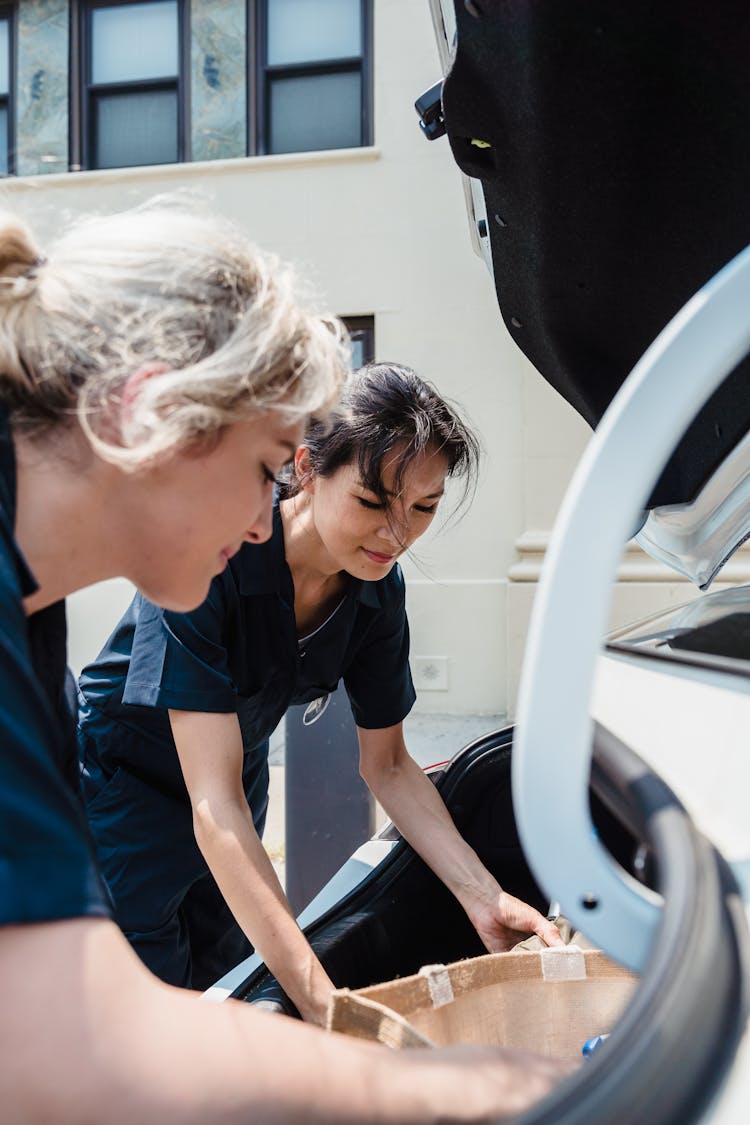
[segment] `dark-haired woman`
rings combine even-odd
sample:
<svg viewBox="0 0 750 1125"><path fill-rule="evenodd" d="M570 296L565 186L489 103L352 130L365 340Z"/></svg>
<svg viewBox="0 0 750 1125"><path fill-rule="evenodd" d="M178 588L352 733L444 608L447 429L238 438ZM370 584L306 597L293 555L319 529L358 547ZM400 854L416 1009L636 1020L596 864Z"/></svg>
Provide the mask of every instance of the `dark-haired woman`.
<svg viewBox="0 0 750 1125"><path fill-rule="evenodd" d="M293 480L275 510L272 538L261 546L244 545L212 585L207 602L187 616L157 609L138 595L96 661L81 676L80 742L85 796L99 856L124 931L144 962L169 983L204 988L247 954L250 939L306 1020L324 1022L331 982L296 923L260 839L268 798L267 739L290 704L311 701L333 690L343 678L357 726L361 775L400 831L458 898L488 949L503 949L531 930L553 943L558 933L537 911L504 893L455 828L435 788L405 750L402 723L415 699L408 663L408 635L403 580L397 559L430 527L449 477L472 478L477 462L477 441L447 403L409 368L384 364L365 367L350 378L331 427L314 426L296 453Z"/></svg>

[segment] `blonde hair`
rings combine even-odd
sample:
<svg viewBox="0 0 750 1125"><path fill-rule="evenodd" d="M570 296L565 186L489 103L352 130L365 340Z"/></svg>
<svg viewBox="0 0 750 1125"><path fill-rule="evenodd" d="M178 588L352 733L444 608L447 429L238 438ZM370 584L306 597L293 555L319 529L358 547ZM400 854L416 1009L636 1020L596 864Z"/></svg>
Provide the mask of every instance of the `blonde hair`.
<svg viewBox="0 0 750 1125"><path fill-rule="evenodd" d="M292 420L325 413L334 400L349 359L346 331L336 318L312 313L299 298L291 267L254 247L238 229L187 201L161 198L120 214L78 220L43 257L26 226L14 215L0 213L0 401L5 403L15 427L36 435L76 415L92 446L105 459L125 468L135 468L259 411L276 410ZM158 377L143 379L115 427L109 406L118 403L128 377L152 362L165 367Z"/></svg>

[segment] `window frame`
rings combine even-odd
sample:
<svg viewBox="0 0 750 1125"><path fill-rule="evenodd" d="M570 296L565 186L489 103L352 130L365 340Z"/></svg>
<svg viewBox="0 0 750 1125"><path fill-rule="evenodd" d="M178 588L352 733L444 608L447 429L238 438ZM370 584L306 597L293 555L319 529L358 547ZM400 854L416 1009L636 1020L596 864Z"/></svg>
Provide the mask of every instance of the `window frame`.
<svg viewBox="0 0 750 1125"><path fill-rule="evenodd" d="M368 315L348 316L344 315L340 318L345 325L352 339L358 338L362 340L363 365L374 361L375 355L375 317L372 313Z"/></svg>
<svg viewBox="0 0 750 1125"><path fill-rule="evenodd" d="M17 164L16 159L16 112L17 108L16 89L17 61L17 4L13 3L0 4L0 19L8 19L8 94L0 94L0 106L5 106L7 111L7 171L0 174L0 178L16 175Z"/></svg>
<svg viewBox="0 0 750 1125"><path fill-rule="evenodd" d="M360 73L361 107L360 148L373 144L373 92L372 88L373 14L372 0L360 0L362 36L361 53L355 56L316 60L311 62L276 64L270 65L267 58L268 8L269 0L247 0L247 152L249 156L269 154L270 118L270 83L273 78L289 78L342 73Z"/></svg>
<svg viewBox="0 0 750 1125"><path fill-rule="evenodd" d="M189 141L188 80L190 72L190 45L189 4L184 0L177 0L177 74L173 77L101 83L92 83L92 15L95 10L152 2L154 0L70 0L70 71L71 79L70 102L70 171L98 170L98 166L92 163L95 150L95 104L98 96L125 96L129 94L174 90L177 101L177 151L174 163L183 163L189 160ZM134 165L117 166L113 171ZM135 165L135 167L150 167L153 165Z"/></svg>

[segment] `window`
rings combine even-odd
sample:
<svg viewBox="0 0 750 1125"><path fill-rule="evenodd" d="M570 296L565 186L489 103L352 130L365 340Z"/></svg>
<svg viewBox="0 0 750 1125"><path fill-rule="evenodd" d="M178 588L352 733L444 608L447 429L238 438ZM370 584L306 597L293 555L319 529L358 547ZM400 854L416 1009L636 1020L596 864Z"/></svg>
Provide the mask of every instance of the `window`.
<svg viewBox="0 0 750 1125"><path fill-rule="evenodd" d="M375 352L374 347L374 317L369 316L365 317L346 317L342 318L350 334L352 351L351 358L352 369L356 369L373 360Z"/></svg>
<svg viewBox="0 0 750 1125"><path fill-rule="evenodd" d="M15 170L15 121L13 92L14 88L14 10L8 6L0 6L0 175L12 174Z"/></svg>
<svg viewBox="0 0 750 1125"><path fill-rule="evenodd" d="M76 158L76 137L73 138L73 165L102 169L178 162L185 159L184 60L186 56L184 0L138 0L129 3L118 0L99 0L81 5L78 44L73 44L82 78L81 127L77 145L80 155Z"/></svg>
<svg viewBox="0 0 750 1125"><path fill-rule="evenodd" d="M355 147L371 143L370 75L369 54L371 13L369 0L250 0L250 12L256 10L256 19L249 18L249 27L256 26L258 51L248 53L257 58L257 80L255 84L255 111L247 114L250 124L249 153L280 153Z"/></svg>

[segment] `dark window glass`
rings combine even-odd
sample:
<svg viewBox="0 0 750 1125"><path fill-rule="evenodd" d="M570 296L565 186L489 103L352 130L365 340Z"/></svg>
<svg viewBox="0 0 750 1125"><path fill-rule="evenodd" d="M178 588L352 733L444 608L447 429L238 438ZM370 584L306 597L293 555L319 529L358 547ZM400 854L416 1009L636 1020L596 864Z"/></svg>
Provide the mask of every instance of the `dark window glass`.
<svg viewBox="0 0 750 1125"><path fill-rule="evenodd" d="M87 5L84 28L86 89L83 101L85 166L91 168L109 168L172 163L184 158L181 58L182 0L147 0L121 4L113 0Z"/></svg>
<svg viewBox="0 0 750 1125"><path fill-rule="evenodd" d="M8 154L9 150L8 139L8 105L0 103L0 174L7 174L9 170L8 165Z"/></svg>
<svg viewBox="0 0 750 1125"><path fill-rule="evenodd" d="M268 0L268 43L267 56L269 65L312 62L336 58L357 56L361 53L362 33L362 17L360 0L297 0Z"/></svg>
<svg viewBox="0 0 750 1125"><path fill-rule="evenodd" d="M5 17L0 18L0 95L7 96L10 91L10 32L9 19L6 15Z"/></svg>
<svg viewBox="0 0 750 1125"><path fill-rule="evenodd" d="M7 6L0 6L0 175L6 175L14 171L14 81L12 44L14 35L14 8Z"/></svg>
<svg viewBox="0 0 750 1125"><path fill-rule="evenodd" d="M123 94L101 95L96 99L94 129L95 143L93 166L97 168L109 168L177 162L177 96L175 91L152 91Z"/></svg>
<svg viewBox="0 0 750 1125"><path fill-rule="evenodd" d="M351 345L351 363L352 369L356 369L373 360L375 352L374 343L374 316L348 317L342 318L350 333Z"/></svg>
<svg viewBox="0 0 750 1125"><path fill-rule="evenodd" d="M361 142L361 81L358 73L335 73L298 77L271 79L269 91L270 152L277 153L333 149L359 146Z"/></svg>
<svg viewBox="0 0 750 1125"><path fill-rule="evenodd" d="M369 0L261 0L260 47L257 126L251 133L250 151L274 153L311 151L360 146L370 142L369 52Z"/></svg>
<svg viewBox="0 0 750 1125"><path fill-rule="evenodd" d="M170 77L176 77L178 70L178 14L176 0L158 0L158 2L133 3L93 9L91 19L91 71L92 83L96 84Z"/></svg>

